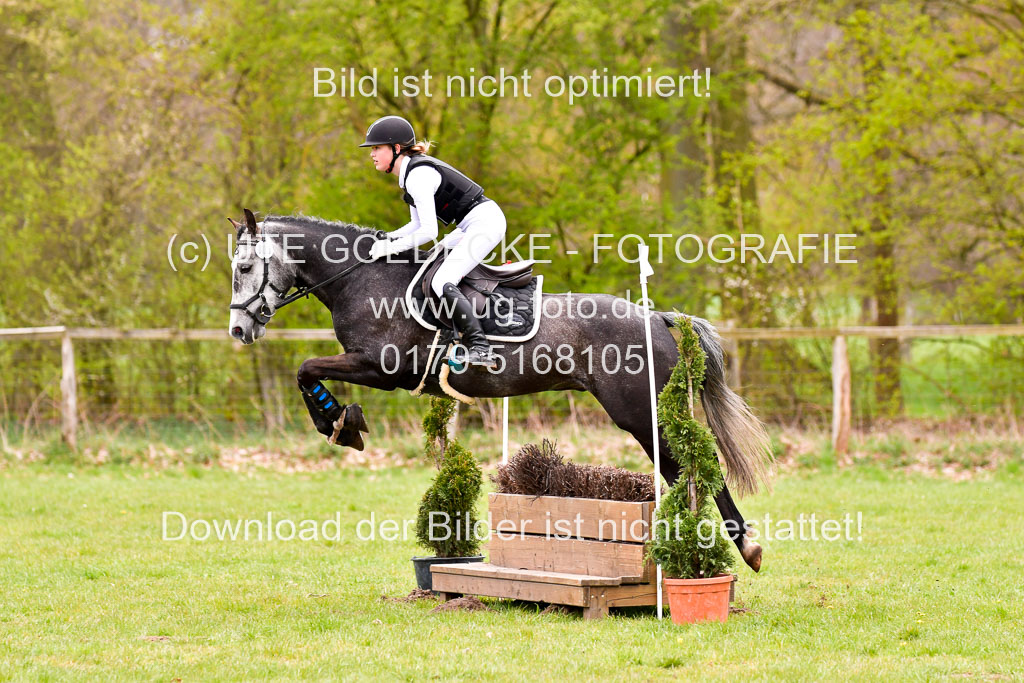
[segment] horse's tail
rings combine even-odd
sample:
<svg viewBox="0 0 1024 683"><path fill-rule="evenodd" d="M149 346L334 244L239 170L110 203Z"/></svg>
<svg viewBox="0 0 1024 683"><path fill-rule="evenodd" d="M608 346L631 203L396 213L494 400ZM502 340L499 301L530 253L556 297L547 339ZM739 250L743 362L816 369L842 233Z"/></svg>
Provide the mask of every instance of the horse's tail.
<svg viewBox="0 0 1024 683"><path fill-rule="evenodd" d="M727 386L725 377L723 353L720 336L714 326L706 320L688 315L702 348L706 355L706 369L702 397L702 402L708 422L726 464L728 484L740 495L756 492L761 484L770 487L769 470L773 460L770 439L762 422L754 415L745 401ZM663 313L669 325L674 326L683 315L675 313Z"/></svg>

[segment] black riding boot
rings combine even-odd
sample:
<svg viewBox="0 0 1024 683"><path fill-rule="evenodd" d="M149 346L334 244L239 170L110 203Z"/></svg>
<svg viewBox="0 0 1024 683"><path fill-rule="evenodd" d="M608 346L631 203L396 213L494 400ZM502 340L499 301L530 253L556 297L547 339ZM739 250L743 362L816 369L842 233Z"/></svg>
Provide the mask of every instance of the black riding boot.
<svg viewBox="0 0 1024 683"><path fill-rule="evenodd" d="M455 285L449 283L444 285L442 295L451 314L452 321L460 336L461 344L467 348L465 363L494 367L497 363L491 352L480 323L474 314L473 305Z"/></svg>

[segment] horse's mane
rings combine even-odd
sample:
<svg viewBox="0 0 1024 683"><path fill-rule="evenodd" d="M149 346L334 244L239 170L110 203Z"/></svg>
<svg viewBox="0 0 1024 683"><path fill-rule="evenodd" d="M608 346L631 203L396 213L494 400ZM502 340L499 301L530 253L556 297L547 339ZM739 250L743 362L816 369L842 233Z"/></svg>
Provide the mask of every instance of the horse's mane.
<svg viewBox="0 0 1024 683"><path fill-rule="evenodd" d="M376 236L379 231L377 229L339 221L331 221L317 217L299 214L295 215L279 215L269 214L263 219L267 222L273 223L287 227L291 226L300 229L314 228L322 232L337 233L340 229L354 232L356 237L367 234ZM416 248L418 252L423 255L429 252L429 249Z"/></svg>
<svg viewBox="0 0 1024 683"><path fill-rule="evenodd" d="M330 221L318 217L301 215L277 215L269 214L263 219L267 222L300 228L316 228L327 231L336 232L342 228L354 232L358 235L367 234L377 234L376 229L338 221Z"/></svg>

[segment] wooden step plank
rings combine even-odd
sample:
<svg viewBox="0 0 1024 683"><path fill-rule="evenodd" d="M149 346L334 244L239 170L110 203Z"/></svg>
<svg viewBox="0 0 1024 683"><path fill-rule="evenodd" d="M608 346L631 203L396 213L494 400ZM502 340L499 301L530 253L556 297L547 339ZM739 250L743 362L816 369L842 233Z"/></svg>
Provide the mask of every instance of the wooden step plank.
<svg viewBox="0 0 1024 683"><path fill-rule="evenodd" d="M488 544L490 564L508 568L622 578L620 583L649 583L653 576L653 564L644 562L644 546L640 544L605 542L591 540L548 538L541 536L513 536L504 538L499 534L493 534Z"/></svg>
<svg viewBox="0 0 1024 683"><path fill-rule="evenodd" d="M601 618L607 615L609 608L646 605L651 606L656 604L657 595L655 586L650 584L611 586L569 586L561 584L515 579L448 573L443 571L432 574L433 588L448 599L464 595L473 595L566 605L584 608L583 616L588 619ZM664 604L668 604L667 593L663 597Z"/></svg>
<svg viewBox="0 0 1024 683"><path fill-rule="evenodd" d="M433 574L439 573L468 576L490 577L526 581L530 581L575 586L612 586L619 585L620 577L607 577L507 568L488 563L461 563L457 564L435 564L430 567Z"/></svg>
<svg viewBox="0 0 1024 683"><path fill-rule="evenodd" d="M583 607L590 606L590 591L597 589L589 586L577 586L502 578L434 572L432 576L433 590L443 593L496 597Z"/></svg>
<svg viewBox="0 0 1024 683"><path fill-rule="evenodd" d="M591 539L643 543L649 536L655 502L626 502L595 499L546 496L535 497L523 495L492 493L489 497L491 531L516 532L541 535L574 536Z"/></svg>

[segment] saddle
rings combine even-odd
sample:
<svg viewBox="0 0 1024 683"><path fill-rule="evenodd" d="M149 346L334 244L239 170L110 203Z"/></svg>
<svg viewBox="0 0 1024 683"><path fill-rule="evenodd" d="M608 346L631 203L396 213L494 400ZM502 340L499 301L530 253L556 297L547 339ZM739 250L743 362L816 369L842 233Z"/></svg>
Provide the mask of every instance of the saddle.
<svg viewBox="0 0 1024 683"><path fill-rule="evenodd" d="M478 265L459 282L458 287L471 303L488 340L500 342L522 342L534 337L539 327L542 311L541 305L543 276L533 274L533 259L497 266ZM439 249L430 255L410 282L405 295L405 306L415 320L428 330L453 329L445 305L434 295L431 284L447 252Z"/></svg>
<svg viewBox="0 0 1024 683"><path fill-rule="evenodd" d="M497 266L479 264L464 277L458 284L459 288L472 304L478 316L483 315L488 307L488 298L492 296L497 288L518 289L524 288L531 284L533 277L532 268L535 260L526 260ZM448 254L443 251L435 261L428 265L421 282L424 297L429 298L433 296L431 285L433 279Z"/></svg>

